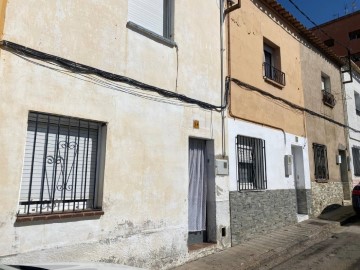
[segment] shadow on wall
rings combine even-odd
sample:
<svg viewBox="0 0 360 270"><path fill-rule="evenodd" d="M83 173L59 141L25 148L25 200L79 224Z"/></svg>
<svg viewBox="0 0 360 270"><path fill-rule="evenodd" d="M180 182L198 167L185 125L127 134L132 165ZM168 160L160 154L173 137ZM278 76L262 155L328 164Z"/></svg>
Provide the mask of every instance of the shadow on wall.
<svg viewBox="0 0 360 270"><path fill-rule="evenodd" d="M337 209L341 207L341 205L339 204L331 204L324 208L320 215L322 215L328 213Z"/></svg>

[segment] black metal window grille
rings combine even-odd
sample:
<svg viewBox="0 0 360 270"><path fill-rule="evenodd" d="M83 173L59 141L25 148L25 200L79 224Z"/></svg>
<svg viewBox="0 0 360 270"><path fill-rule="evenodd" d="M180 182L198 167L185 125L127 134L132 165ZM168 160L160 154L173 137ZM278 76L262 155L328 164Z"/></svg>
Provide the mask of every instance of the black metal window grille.
<svg viewBox="0 0 360 270"><path fill-rule="evenodd" d="M353 147L352 150L353 159L354 173L355 176L360 176L360 148L358 147Z"/></svg>
<svg viewBox="0 0 360 270"><path fill-rule="evenodd" d="M336 100L333 94L332 94L326 90L322 90L323 98L323 103L328 106L332 108L336 105Z"/></svg>
<svg viewBox="0 0 360 270"><path fill-rule="evenodd" d="M39 214L46 214L56 212L72 212L93 209L97 209L97 175L98 153L98 142L101 123L74 118L65 117L33 112L29 112L26 145L23 168L20 197L18 215Z"/></svg>
<svg viewBox="0 0 360 270"><path fill-rule="evenodd" d="M278 83L284 86L285 86L285 73L271 65L270 63L264 62L263 65L264 76L269 79Z"/></svg>
<svg viewBox="0 0 360 270"><path fill-rule="evenodd" d="M327 148L325 145L315 144L314 142L313 147L314 154L315 172L315 176L316 180L321 181L325 181L329 179L328 167L327 154Z"/></svg>
<svg viewBox="0 0 360 270"><path fill-rule="evenodd" d="M265 140L238 135L237 135L236 139L237 167L238 189L241 190L262 190L267 188L266 158L265 144Z"/></svg>

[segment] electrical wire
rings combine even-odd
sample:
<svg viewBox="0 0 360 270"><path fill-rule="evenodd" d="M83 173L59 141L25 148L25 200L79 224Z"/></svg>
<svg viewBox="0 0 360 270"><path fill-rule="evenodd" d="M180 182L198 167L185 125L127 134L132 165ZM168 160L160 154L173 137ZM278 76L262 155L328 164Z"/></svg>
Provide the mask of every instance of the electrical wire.
<svg viewBox="0 0 360 270"><path fill-rule="evenodd" d="M314 22L303 10L301 10L299 6L292 0L288 0L295 8L297 10L309 21L315 26L317 30L318 30L328 37L329 38L333 39L334 41L335 42L341 46L347 49L347 51L351 52L351 49L349 48L345 45L342 42L338 41L331 36L325 31L324 30L319 28L319 25Z"/></svg>
<svg viewBox="0 0 360 270"><path fill-rule="evenodd" d="M0 47L19 56L30 58L49 63L55 65L75 74L82 75L94 75L99 78L119 83L123 83L130 85L143 91L147 91L158 94L167 99L172 99L180 102L197 106L206 110L212 110L220 112L227 108L228 93L225 93L225 104L221 106L214 105L195 99L174 92L150 85L141 82L121 75L115 74L89 66L81 64L56 56L44 53L18 44L5 40L0 41ZM113 87L115 86L108 83L97 81L97 83L105 85L109 87ZM135 93L126 92L128 93L136 95ZM168 101L168 103L174 104L172 103Z"/></svg>
<svg viewBox="0 0 360 270"><path fill-rule="evenodd" d="M345 124L341 123L321 114L306 108L300 106L296 104L267 92L256 87L246 83L234 78L227 77L226 80L229 82L234 82L234 83L242 88L247 90L256 92L261 94L262 95L281 102L289 107L299 111L304 112L310 115L323 119L327 121L343 128L347 128L357 133L360 133L360 130L355 129ZM229 87L229 84L227 84L226 87Z"/></svg>
<svg viewBox="0 0 360 270"><path fill-rule="evenodd" d="M33 61L29 59L24 56L14 52L11 52L24 60L36 65L70 76L99 86L118 91L149 100L170 104L178 106L189 107L194 108L198 106L191 104L187 104L183 102L164 98L160 96L155 94L151 94L151 92L146 92L139 90L141 88L135 87L127 86L116 84L115 82L109 83L111 82L105 80L101 80L93 75L76 74L76 73L64 69L56 68ZM57 67L58 65L51 63L46 63Z"/></svg>

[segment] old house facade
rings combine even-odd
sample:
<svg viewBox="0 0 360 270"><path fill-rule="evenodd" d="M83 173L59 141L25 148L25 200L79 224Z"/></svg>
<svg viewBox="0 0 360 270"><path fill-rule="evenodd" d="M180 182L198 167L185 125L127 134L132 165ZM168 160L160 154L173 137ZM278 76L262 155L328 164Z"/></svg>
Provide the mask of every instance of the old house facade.
<svg viewBox="0 0 360 270"><path fill-rule="evenodd" d="M12 1L0 0L0 68L1 88L0 167L1 177L0 202L0 263L6 264L71 261L90 262L109 262L156 269L169 268L289 224L295 223L317 215L329 205L340 204L349 197L350 175L347 170L347 158L351 153L355 167L358 141L349 144L346 136L358 140L356 134L346 134L344 109L357 113L357 103L346 105L340 73L341 61L280 5L274 0L243 0L237 7L206 0L104 1L54 0ZM355 82L345 90L356 99L359 75L354 73ZM355 116L347 121L357 121Z"/></svg>
<svg viewBox="0 0 360 270"><path fill-rule="evenodd" d="M320 115L322 117L317 117L311 114L306 114L306 123L309 151L310 172L311 182L313 215L317 216L327 207L335 204L342 205L344 200L350 198L349 187L349 180L347 158L349 154L347 145L346 130L342 125L346 124L345 117L344 96L341 72L340 68L343 63L335 58L330 59L320 52L315 46L306 42L301 45L301 62L304 91L305 104L306 108Z"/></svg>
<svg viewBox="0 0 360 270"><path fill-rule="evenodd" d="M321 40L299 22L276 1L270 0L242 2L242 8L228 15L228 49L230 96L228 123L230 202L232 237L232 243L236 244L260 232L265 232L274 228L313 216L318 216L325 208L342 204L349 199L351 178L348 172L347 162L349 153L346 136L345 105L341 69L343 63Z"/></svg>
<svg viewBox="0 0 360 270"><path fill-rule="evenodd" d="M349 174L351 174L352 181L352 185L349 187L356 185L360 182L360 159L359 155L360 147L360 133L359 135L360 127L360 95L360 69L352 62L352 72L351 77L348 73L344 73L344 80L349 82L344 84L345 94L345 100L347 116L347 123L352 128L348 130L349 149L350 161L349 165L351 170L350 170Z"/></svg>
<svg viewBox="0 0 360 270"><path fill-rule="evenodd" d="M0 114L2 123L0 130L1 212L0 263L13 264L24 262L92 261L109 262L152 268L165 268L230 245L228 188L227 175L215 175L215 157L223 157L221 106L221 78L219 5L206 0L194 1L85 1L3 1L1 3L1 24L2 31L0 56L1 98ZM189 253L188 244L195 242L213 242L208 248Z"/></svg>
<svg viewBox="0 0 360 270"><path fill-rule="evenodd" d="M230 85L230 99L228 119L230 202L232 237L232 243L237 244L258 234L308 218L311 200L308 154L304 113L288 105L292 103L304 108L303 83L301 73L300 44L297 30L271 6L277 1L255 1L243 1L241 8L228 15L228 53Z"/></svg>

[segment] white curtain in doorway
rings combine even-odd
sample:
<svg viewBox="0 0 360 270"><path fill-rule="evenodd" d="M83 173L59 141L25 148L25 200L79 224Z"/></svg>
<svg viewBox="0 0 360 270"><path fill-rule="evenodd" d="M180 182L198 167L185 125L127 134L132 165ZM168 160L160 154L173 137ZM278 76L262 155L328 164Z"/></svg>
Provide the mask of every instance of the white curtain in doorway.
<svg viewBox="0 0 360 270"><path fill-rule="evenodd" d="M206 230L206 205L207 183L206 153L206 143L204 140L194 139L190 139L189 144L189 205L188 218L189 232L193 232Z"/></svg>

